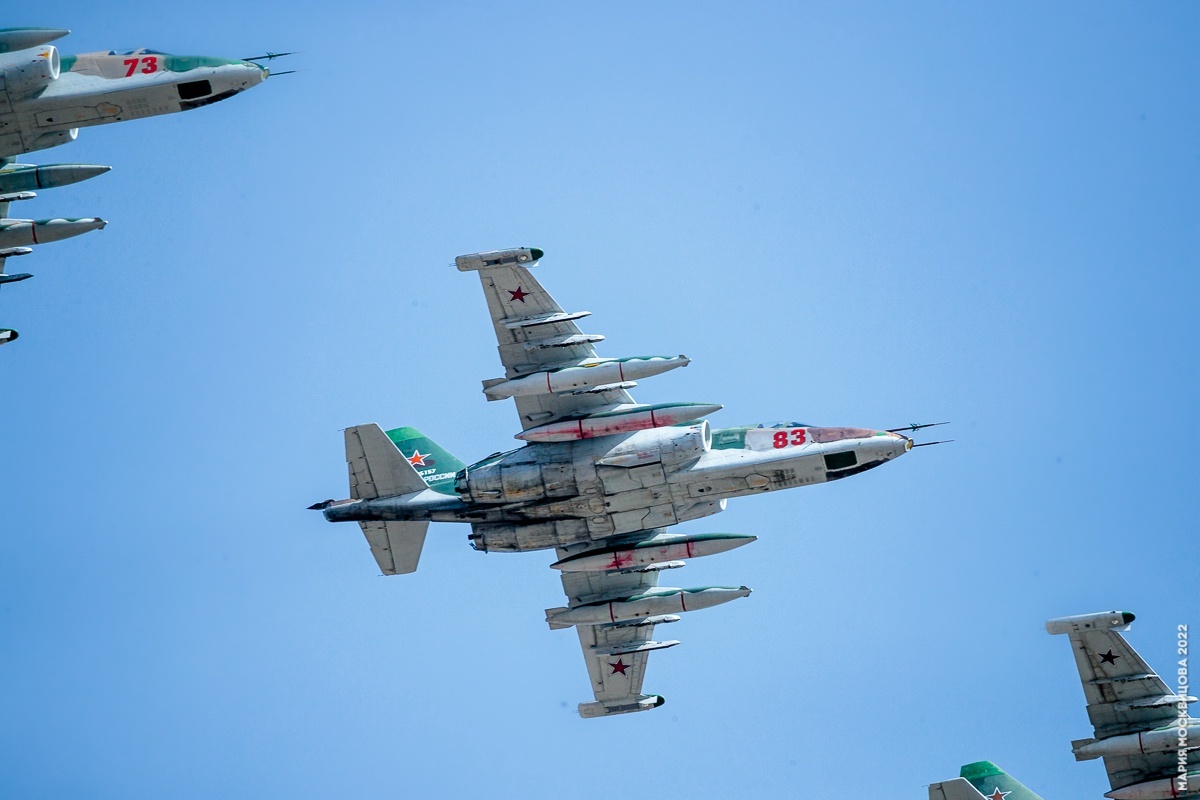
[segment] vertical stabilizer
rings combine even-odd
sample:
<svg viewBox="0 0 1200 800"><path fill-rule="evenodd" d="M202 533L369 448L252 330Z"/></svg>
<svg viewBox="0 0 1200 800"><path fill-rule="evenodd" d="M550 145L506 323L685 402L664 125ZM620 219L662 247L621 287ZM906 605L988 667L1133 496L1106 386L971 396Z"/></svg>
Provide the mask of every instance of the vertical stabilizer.
<svg viewBox="0 0 1200 800"><path fill-rule="evenodd" d="M959 775L968 781L988 800L1043 800L1039 796L990 761L982 761L963 766Z"/></svg>
<svg viewBox="0 0 1200 800"><path fill-rule="evenodd" d="M387 435L404 457L420 476L429 488L448 495L454 495L454 482L456 473L466 466L442 447L413 427L403 427L387 431Z"/></svg>

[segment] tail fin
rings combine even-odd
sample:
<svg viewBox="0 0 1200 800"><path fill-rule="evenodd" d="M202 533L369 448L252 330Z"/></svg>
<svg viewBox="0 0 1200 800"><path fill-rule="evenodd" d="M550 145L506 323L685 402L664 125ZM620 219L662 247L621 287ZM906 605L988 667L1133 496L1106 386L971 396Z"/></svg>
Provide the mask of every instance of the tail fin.
<svg viewBox="0 0 1200 800"><path fill-rule="evenodd" d="M455 473L467 466L419 431L411 427L402 427L387 431L387 436L417 472L429 488L445 494L454 495L454 485Z"/></svg>
<svg viewBox="0 0 1200 800"><path fill-rule="evenodd" d="M351 498L372 499L422 491L427 487L413 465L389 439L377 424L372 423L348 428L345 432L346 457L349 470ZM361 521L360 526L383 574L404 574L416 571L429 523L425 521Z"/></svg>
<svg viewBox="0 0 1200 800"><path fill-rule="evenodd" d="M968 781L986 798L997 800L1042 800L1039 796L991 762L983 761L966 765L961 768L960 776Z"/></svg>
<svg viewBox="0 0 1200 800"><path fill-rule="evenodd" d="M345 429L346 458L349 469L351 497L355 499L372 499L410 493L423 490L426 486L409 459L405 458L386 436L377 424L371 423Z"/></svg>

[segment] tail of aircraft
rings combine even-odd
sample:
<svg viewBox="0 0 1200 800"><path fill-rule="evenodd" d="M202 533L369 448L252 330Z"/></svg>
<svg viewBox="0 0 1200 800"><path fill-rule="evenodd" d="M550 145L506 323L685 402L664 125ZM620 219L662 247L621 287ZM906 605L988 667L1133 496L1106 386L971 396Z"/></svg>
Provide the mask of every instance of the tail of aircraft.
<svg viewBox="0 0 1200 800"><path fill-rule="evenodd" d="M428 487L441 493L453 495L455 474L466 466L447 451L416 429L411 427L401 427L386 432L388 437L417 472Z"/></svg>
<svg viewBox="0 0 1200 800"><path fill-rule="evenodd" d="M990 761L982 761L966 765L961 768L960 777L966 780L978 791L981 796L990 800L1042 800L1038 795Z"/></svg>
<svg viewBox="0 0 1200 800"><path fill-rule="evenodd" d="M347 428L345 432L346 457L350 479L350 495L352 499L373 499L420 492L428 488L452 495L455 473L465 465L414 428L398 428L385 433L374 423ZM417 568L429 523L425 521L360 521L360 526L382 573L389 575L413 573Z"/></svg>

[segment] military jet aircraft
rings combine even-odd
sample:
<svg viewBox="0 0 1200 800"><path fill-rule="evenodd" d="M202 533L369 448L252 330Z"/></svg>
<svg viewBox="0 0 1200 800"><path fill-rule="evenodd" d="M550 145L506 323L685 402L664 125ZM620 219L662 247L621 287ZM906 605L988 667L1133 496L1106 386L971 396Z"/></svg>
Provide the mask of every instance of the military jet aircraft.
<svg viewBox="0 0 1200 800"><path fill-rule="evenodd" d="M1049 634L1066 634L1072 646L1087 703L1087 712L1096 736L1071 742L1076 761L1103 758L1112 790L1104 795L1112 800L1162 800L1187 797L1200 798L1200 719L1190 718L1187 706L1197 699L1170 689L1121 635L1135 619L1133 613L1114 611L1053 619L1045 624Z"/></svg>
<svg viewBox="0 0 1200 800"><path fill-rule="evenodd" d="M60 240L103 228L106 221L96 218L8 219L9 203L33 198L37 190L69 185L108 172L109 166L78 164L31 165L14 163L16 156L74 141L79 128L193 109L222 100L262 83L270 72L253 60L235 60L198 56L177 56L146 49L120 53L113 51L61 56L50 42L69 34L67 30L44 28L0 28L0 272L7 257L29 253L29 246ZM0 286L29 278L30 274L0 275ZM16 339L16 332L0 330L0 344ZM257 60L273 59L277 54L266 54Z"/></svg>
<svg viewBox="0 0 1200 800"><path fill-rule="evenodd" d="M680 643L651 639L656 625L678 621L680 613L714 606L751 594L747 586L659 587L659 573L683 566L683 560L722 552L750 543L757 537L730 533L671 533L667 527L723 511L728 498L819 484L860 474L905 454L915 444L899 430L815 426L794 422L713 429L704 417L722 408L718 404L686 402L637 404L629 393L636 381L688 365L686 356L599 357L594 346L605 337L583 333L575 323L591 312L566 312L530 273L544 253L533 247L458 256L457 269L480 275L506 375L482 382L487 400L514 399L525 445L466 466L411 427L385 432L372 423L345 430L351 499L314 504L329 521L359 521L381 571L391 575L415 571L430 521L470 523L472 547L485 553L555 549L568 606L546 610L551 629L577 628L596 701L578 705L582 717L595 717L646 710L663 704L663 697L641 693L648 653Z"/></svg>
<svg viewBox="0 0 1200 800"><path fill-rule="evenodd" d="M965 765L961 769L959 778L930 785L928 790L929 800L1042 800L1039 796L990 761L983 761Z"/></svg>

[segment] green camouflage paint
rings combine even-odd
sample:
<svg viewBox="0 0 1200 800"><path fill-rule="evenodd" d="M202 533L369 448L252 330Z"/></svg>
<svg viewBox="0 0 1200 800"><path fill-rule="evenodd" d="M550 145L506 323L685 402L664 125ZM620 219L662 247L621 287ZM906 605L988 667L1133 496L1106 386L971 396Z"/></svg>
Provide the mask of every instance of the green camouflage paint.
<svg viewBox="0 0 1200 800"><path fill-rule="evenodd" d="M985 797L994 798L998 795L1005 800L1042 800L1039 796L991 762L982 761L966 765L961 768L960 777L965 778Z"/></svg>
<svg viewBox="0 0 1200 800"><path fill-rule="evenodd" d="M454 490L455 474L465 466L463 463L415 428L408 426L386 431L387 435L431 489L452 496L456 494Z"/></svg>

